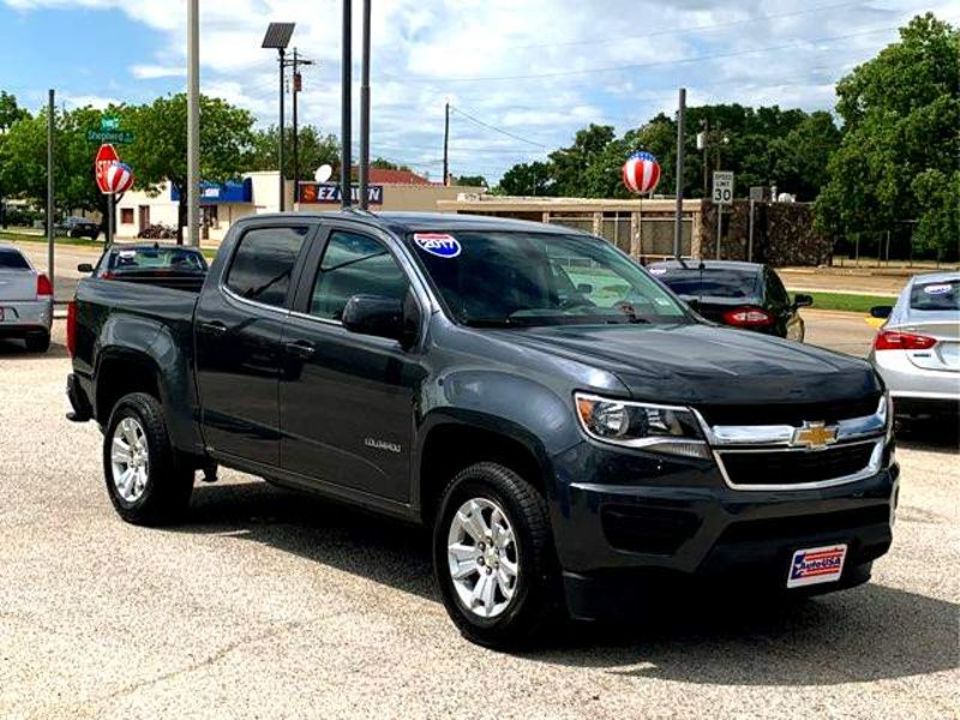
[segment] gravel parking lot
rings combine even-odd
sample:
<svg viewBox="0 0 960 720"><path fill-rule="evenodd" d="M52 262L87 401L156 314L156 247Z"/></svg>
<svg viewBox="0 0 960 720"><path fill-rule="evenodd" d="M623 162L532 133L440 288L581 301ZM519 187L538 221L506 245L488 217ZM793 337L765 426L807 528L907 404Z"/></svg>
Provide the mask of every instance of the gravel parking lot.
<svg viewBox="0 0 960 720"><path fill-rule="evenodd" d="M103 487L97 427L66 422L63 385L70 363L60 343L47 356L28 356L17 343L0 344L0 717L77 718L405 717L596 718L705 717L960 717L958 657L958 573L960 468L956 427L916 426L905 431L898 454L904 471L893 552L876 564L873 584L784 611L736 607L716 597L694 597L687 606L664 610L637 627L580 626L558 633L544 649L516 654L491 653L463 641L448 620L433 585L425 532L275 489L246 475L225 471L219 484L198 487L187 525L164 531L127 526L115 516ZM62 342L62 323L58 323L54 342Z"/></svg>

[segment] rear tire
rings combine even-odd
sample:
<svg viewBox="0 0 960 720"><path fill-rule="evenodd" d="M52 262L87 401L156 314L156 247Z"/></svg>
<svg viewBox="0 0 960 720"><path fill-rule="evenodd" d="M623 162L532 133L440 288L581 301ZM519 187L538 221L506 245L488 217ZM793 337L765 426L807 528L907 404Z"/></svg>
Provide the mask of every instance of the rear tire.
<svg viewBox="0 0 960 720"><path fill-rule="evenodd" d="M444 603L453 622L467 639L488 647L506 648L528 644L558 617L561 604L559 577L545 500L537 490L511 469L495 463L483 462L464 469L450 483L443 494L433 533L434 570Z"/></svg>
<svg viewBox="0 0 960 720"><path fill-rule="evenodd" d="M45 332L27 335L24 339L26 348L29 352L38 353L45 353L49 348L51 341L50 333Z"/></svg>
<svg viewBox="0 0 960 720"><path fill-rule="evenodd" d="M165 525L181 520L189 503L194 481L194 469L186 464L170 443L162 407L157 399L144 393L132 393L121 398L114 407L104 435L103 454L104 473L109 496L117 512L125 521L140 525Z"/></svg>

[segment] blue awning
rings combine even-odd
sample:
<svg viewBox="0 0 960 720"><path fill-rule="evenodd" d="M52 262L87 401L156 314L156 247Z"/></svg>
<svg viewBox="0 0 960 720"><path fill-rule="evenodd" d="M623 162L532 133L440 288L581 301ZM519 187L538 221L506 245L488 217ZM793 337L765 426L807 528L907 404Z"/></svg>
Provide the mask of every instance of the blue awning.
<svg viewBox="0 0 960 720"><path fill-rule="evenodd" d="M205 205L231 203L252 203L252 181L249 177L238 181L228 181L221 184L204 181L200 182L200 204ZM174 202L180 202L180 194L177 188L171 184L170 200Z"/></svg>

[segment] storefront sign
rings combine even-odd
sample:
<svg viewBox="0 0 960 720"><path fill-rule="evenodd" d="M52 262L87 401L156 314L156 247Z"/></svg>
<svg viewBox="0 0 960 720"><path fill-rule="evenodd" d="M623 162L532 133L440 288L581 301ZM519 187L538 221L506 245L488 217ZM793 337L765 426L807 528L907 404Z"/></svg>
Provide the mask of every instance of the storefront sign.
<svg viewBox="0 0 960 720"><path fill-rule="evenodd" d="M301 182L298 201L302 204L341 204L341 192L339 184L329 183L319 183ZM372 205L379 205L383 203L383 185L369 185L368 190L368 203ZM352 185L352 202L359 203L359 189L358 185Z"/></svg>

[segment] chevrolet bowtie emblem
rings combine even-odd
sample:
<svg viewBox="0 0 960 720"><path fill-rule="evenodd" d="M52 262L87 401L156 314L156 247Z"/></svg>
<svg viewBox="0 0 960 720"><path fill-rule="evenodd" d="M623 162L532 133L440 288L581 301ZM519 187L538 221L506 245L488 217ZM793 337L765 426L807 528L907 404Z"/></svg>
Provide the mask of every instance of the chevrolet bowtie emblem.
<svg viewBox="0 0 960 720"><path fill-rule="evenodd" d="M795 430L791 443L791 445L796 446L814 448L822 448L837 441L837 434L838 428L835 426L827 426L822 422L804 422L803 426Z"/></svg>

